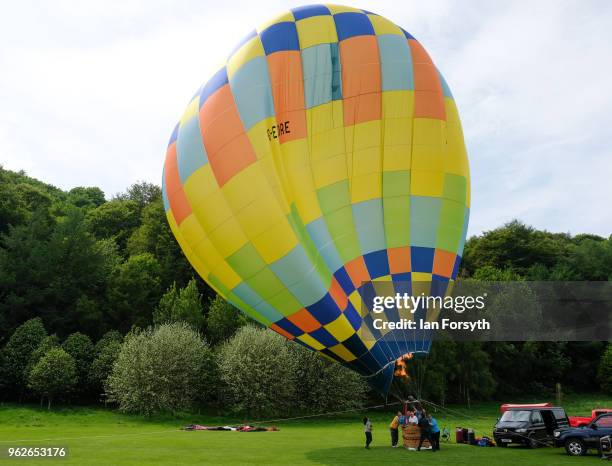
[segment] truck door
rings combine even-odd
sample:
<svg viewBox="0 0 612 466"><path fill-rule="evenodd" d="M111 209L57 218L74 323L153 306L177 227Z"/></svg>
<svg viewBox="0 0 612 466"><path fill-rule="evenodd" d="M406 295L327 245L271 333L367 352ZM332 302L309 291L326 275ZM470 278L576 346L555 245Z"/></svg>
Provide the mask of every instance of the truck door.
<svg viewBox="0 0 612 466"><path fill-rule="evenodd" d="M531 415L531 419L530 419L534 433L535 438L540 441L545 441L547 437L547 430L541 412L537 410L534 410Z"/></svg>
<svg viewBox="0 0 612 466"><path fill-rule="evenodd" d="M563 408L552 409L556 423L556 427L554 428L561 428L568 427L569 425L569 421L567 415L564 410Z"/></svg>
<svg viewBox="0 0 612 466"><path fill-rule="evenodd" d="M612 414L609 414L598 417L594 422L596 426L596 431L595 431L597 439L596 445L593 446L598 448L599 444L599 439L602 437L612 435Z"/></svg>

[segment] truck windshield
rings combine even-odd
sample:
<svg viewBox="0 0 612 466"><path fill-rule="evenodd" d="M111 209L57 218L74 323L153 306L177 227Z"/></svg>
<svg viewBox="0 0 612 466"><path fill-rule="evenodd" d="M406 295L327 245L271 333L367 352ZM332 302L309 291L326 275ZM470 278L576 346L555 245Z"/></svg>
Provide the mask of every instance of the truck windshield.
<svg viewBox="0 0 612 466"><path fill-rule="evenodd" d="M529 421L530 417L530 411L513 410L509 410L504 413L499 421L506 422L522 422Z"/></svg>

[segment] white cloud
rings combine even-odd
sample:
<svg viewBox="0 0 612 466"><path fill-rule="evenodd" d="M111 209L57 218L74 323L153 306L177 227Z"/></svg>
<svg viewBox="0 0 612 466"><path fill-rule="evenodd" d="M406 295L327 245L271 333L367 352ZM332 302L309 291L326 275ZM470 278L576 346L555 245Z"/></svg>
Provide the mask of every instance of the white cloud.
<svg viewBox="0 0 612 466"><path fill-rule="evenodd" d="M609 51L612 4L605 2L461 2L457 1L401 2L368 0L358 5L387 16L411 32L424 44L447 79L459 105L471 160L473 191L471 234L490 229L516 216L542 229L610 234L612 186L608 179L612 169L612 159L607 139L612 123L609 109L612 103L608 83L612 70ZM225 3L152 1L92 2L60 1L46 4L19 2L4 9L0 24L0 163L11 169L23 169L33 176L67 189L79 185L99 185L110 195L141 179L159 182L166 141L188 98L213 72L235 43L256 25L297 2L229 0Z"/></svg>

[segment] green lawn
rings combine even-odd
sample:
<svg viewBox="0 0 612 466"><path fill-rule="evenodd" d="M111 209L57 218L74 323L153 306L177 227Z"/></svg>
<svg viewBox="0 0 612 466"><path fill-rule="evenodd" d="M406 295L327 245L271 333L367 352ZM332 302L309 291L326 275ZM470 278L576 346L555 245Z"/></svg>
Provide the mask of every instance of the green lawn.
<svg viewBox="0 0 612 466"><path fill-rule="evenodd" d="M593 452L586 458L568 458L563 449L543 448L532 450L518 447L502 448L482 448L443 442L441 453L416 452L390 448L388 425L391 415L384 412L370 413L374 427L374 440L371 451L363 449L362 413L300 421L276 422L281 431L266 433L210 432L197 431L187 432L178 429L183 425L196 422L202 424L226 424L237 420L195 415L190 417L145 419L137 416L128 416L100 408L59 408L50 412L33 406L0 405L0 447L4 448L13 444L22 446L49 445L68 446L70 456L59 464L95 465L102 464L122 465L127 464L340 464L395 464L413 460L417 465L440 464L465 465L554 465L599 464L600 460ZM471 410L453 405L451 414L437 413L441 426L462 426L476 428L479 434L489 434L498 414L498 404L478 405ZM579 398L569 398L564 404L569 414L586 414L594 406L612 406L612 401L603 397L591 396ZM41 464L39 460L29 461L24 459L14 460L0 459L3 464Z"/></svg>

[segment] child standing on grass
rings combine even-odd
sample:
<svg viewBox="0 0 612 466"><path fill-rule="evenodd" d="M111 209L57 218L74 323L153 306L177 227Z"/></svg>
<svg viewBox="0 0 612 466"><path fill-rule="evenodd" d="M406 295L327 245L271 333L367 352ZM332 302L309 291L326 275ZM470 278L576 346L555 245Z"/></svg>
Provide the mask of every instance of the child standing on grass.
<svg viewBox="0 0 612 466"><path fill-rule="evenodd" d="M372 425L368 417L363 417L364 430L366 441L365 448L367 449L371 448L369 446L372 441Z"/></svg>

